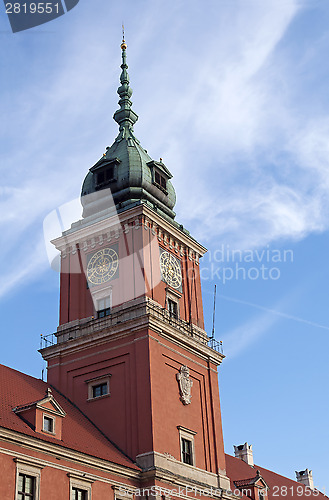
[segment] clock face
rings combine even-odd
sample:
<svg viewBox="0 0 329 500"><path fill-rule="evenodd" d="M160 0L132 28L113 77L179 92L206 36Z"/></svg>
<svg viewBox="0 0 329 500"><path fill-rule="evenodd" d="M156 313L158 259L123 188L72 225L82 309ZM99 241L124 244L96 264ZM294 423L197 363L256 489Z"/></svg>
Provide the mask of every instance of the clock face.
<svg viewBox="0 0 329 500"><path fill-rule="evenodd" d="M116 251L112 248L104 248L94 253L89 260L87 267L87 276L88 282L94 285L98 285L106 282L113 278L117 271L118 267L118 255Z"/></svg>
<svg viewBox="0 0 329 500"><path fill-rule="evenodd" d="M180 289L182 284L182 277L180 260L170 253L166 251L162 251L160 255L160 267L163 280L170 286L176 289Z"/></svg>

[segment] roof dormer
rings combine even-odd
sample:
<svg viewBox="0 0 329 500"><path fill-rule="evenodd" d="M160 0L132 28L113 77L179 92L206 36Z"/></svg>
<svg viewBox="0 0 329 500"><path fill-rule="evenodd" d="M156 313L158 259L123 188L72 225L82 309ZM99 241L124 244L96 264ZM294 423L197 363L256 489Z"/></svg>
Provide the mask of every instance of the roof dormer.
<svg viewBox="0 0 329 500"><path fill-rule="evenodd" d="M66 414L65 412L53 396L50 388L48 388L46 392L46 396L41 400L27 404L15 407L13 411L38 433L44 433L44 434L55 438L61 440L62 434L62 421Z"/></svg>
<svg viewBox="0 0 329 500"><path fill-rule="evenodd" d="M235 487L240 490L243 495L253 500L268 500L268 493L269 487L264 479L261 475L259 470L257 470L256 476L246 479L238 480L234 481Z"/></svg>
<svg viewBox="0 0 329 500"><path fill-rule="evenodd" d="M161 157L159 162L153 160L147 163L151 171L152 175L152 183L161 191L166 195L168 194L167 188L168 182L172 177L172 175L168 169L162 161Z"/></svg>

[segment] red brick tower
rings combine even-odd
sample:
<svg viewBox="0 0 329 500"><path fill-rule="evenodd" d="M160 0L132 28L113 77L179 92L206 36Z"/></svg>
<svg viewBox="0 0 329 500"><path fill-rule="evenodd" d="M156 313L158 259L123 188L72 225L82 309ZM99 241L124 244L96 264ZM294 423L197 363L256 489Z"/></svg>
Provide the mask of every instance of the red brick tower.
<svg viewBox="0 0 329 500"><path fill-rule="evenodd" d="M145 484L168 483L173 476L186 478L199 484L229 489L224 453L217 372L217 367L223 359L221 352L209 346L209 339L204 329L199 260L206 250L174 219L175 192L170 180L172 175L162 161L153 161L134 136L133 126L138 118L131 108L129 80L126 61L126 43L122 41L121 85L118 90L120 108L113 116L119 127L119 134L113 144L87 174L82 190L83 219L75 223L54 242L61 253L60 324L56 333L57 343L41 350L48 365L48 382L72 401L120 448L141 466L145 473Z"/></svg>

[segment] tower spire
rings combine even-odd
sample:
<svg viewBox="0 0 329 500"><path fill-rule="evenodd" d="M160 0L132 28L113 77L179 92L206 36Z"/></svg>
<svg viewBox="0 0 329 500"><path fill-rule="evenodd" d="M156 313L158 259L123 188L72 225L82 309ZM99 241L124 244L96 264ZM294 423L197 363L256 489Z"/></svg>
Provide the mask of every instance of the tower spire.
<svg viewBox="0 0 329 500"><path fill-rule="evenodd" d="M122 26L122 39L121 43L122 59L120 81L120 85L117 91L119 96L119 108L112 116L119 126L119 132L111 147L107 147L106 151L95 165L90 168L83 184L81 201L84 208L83 217L93 216L97 213L105 213L106 209L112 210L112 197L119 212L140 204L147 204L157 210L159 214L173 223L175 216L173 209L176 199L175 190L170 180L173 176L162 161L157 162L152 159L136 137L133 128L139 116L133 111L131 102L132 90L129 83L125 35L124 26ZM113 195L108 197L108 187ZM85 196L97 192L94 197Z"/></svg>
<svg viewBox="0 0 329 500"><path fill-rule="evenodd" d="M124 25L122 25L123 37L121 45L122 55L121 73L120 80L121 85L117 91L120 97L118 104L120 105L120 109L115 112L113 118L119 125L119 130L120 132L117 141L129 136L133 135L133 126L138 119L138 115L131 109L132 103L130 99L133 91L129 85L129 76L127 71L128 67L127 62L127 56L126 52L127 46L125 39Z"/></svg>

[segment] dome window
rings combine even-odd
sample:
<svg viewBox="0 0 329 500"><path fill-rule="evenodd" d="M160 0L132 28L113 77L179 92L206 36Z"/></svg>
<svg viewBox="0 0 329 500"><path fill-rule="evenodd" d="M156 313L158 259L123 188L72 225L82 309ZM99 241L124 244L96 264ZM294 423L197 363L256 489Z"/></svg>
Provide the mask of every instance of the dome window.
<svg viewBox="0 0 329 500"><path fill-rule="evenodd" d="M158 162L153 160L147 163L147 164L151 171L152 180L152 184L160 190L166 195L168 195L168 183L172 176L172 175L162 161L162 159Z"/></svg>
<svg viewBox="0 0 329 500"><path fill-rule="evenodd" d="M104 187L114 180L114 167L113 165L108 167L96 173L96 190L100 189Z"/></svg>
<svg viewBox="0 0 329 500"><path fill-rule="evenodd" d="M110 183L117 181L118 171L118 166L122 161L118 158L111 159L107 159L101 158L94 166L89 169L91 174L93 174L91 179L86 177L82 191L83 195L103 189L109 186Z"/></svg>
<svg viewBox="0 0 329 500"><path fill-rule="evenodd" d="M167 184L166 178L162 175L156 170L155 169L154 182L154 183L158 185L158 187L163 188L161 189L166 190Z"/></svg>

